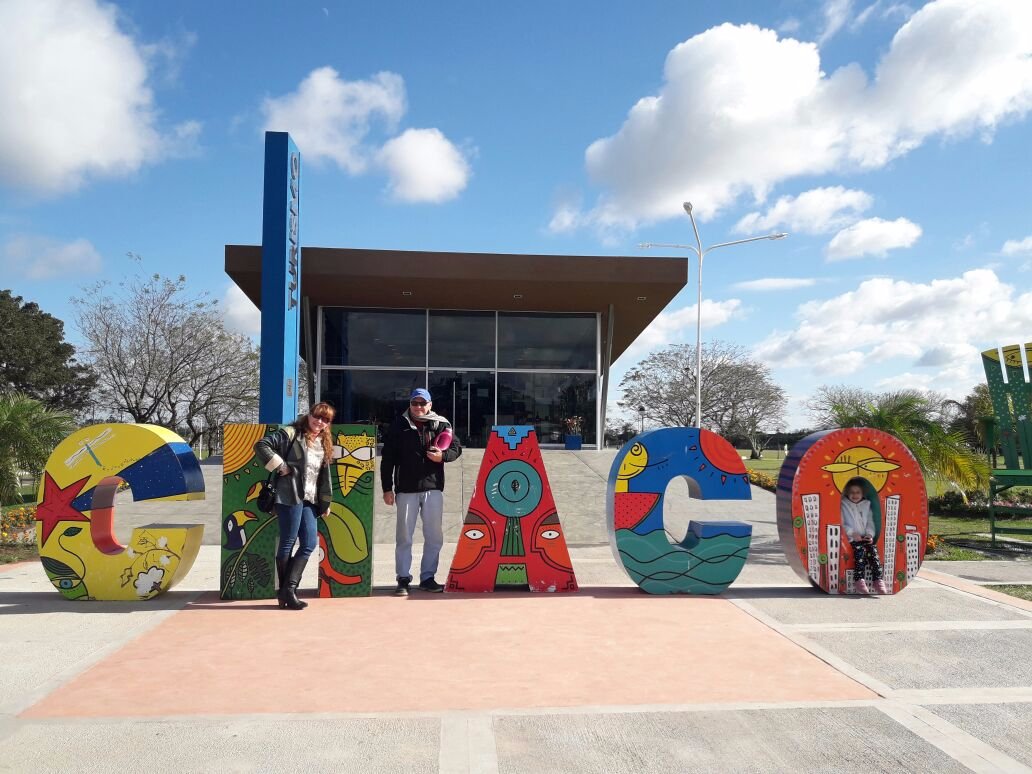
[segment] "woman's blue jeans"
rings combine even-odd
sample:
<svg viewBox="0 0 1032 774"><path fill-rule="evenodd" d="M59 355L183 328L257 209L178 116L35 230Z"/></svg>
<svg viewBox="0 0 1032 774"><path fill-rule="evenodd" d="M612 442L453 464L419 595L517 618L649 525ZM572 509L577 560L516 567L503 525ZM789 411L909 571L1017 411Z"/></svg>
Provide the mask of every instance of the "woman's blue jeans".
<svg viewBox="0 0 1032 774"><path fill-rule="evenodd" d="M277 553L277 559L288 559L296 541L300 538L300 546L297 553L297 558L308 558L315 550L318 540L318 533L315 508L313 503L306 501L295 505L276 504L280 535Z"/></svg>

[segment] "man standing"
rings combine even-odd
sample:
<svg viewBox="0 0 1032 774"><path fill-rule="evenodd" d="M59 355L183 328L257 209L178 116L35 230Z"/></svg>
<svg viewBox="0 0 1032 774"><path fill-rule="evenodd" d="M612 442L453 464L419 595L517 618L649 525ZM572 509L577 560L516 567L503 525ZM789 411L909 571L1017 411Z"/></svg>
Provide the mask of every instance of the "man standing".
<svg viewBox="0 0 1032 774"><path fill-rule="evenodd" d="M417 519L422 517L424 545L421 563L419 588L429 592L440 592L444 589L435 579L441 549L443 545L443 509L444 463L457 459L462 452L458 437L451 437L450 444L438 439L445 430L451 436L451 426L448 420L432 411L431 396L427 389L420 388L411 392L408 409L395 419L385 434L381 463L381 481L385 505L397 505L396 556L397 596L407 596L411 579L412 545Z"/></svg>

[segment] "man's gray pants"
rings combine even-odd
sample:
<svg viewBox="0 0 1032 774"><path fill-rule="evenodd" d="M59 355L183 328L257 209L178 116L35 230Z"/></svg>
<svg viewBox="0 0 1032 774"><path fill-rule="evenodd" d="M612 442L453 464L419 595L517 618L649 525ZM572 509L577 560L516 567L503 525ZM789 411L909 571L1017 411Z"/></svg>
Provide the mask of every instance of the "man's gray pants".
<svg viewBox="0 0 1032 774"><path fill-rule="evenodd" d="M396 574L398 578L411 577L412 548L417 519L422 517L423 545L420 574L420 582L434 577L438 568L440 552L443 546L443 492L438 490L417 493L396 493L397 516L396 535Z"/></svg>

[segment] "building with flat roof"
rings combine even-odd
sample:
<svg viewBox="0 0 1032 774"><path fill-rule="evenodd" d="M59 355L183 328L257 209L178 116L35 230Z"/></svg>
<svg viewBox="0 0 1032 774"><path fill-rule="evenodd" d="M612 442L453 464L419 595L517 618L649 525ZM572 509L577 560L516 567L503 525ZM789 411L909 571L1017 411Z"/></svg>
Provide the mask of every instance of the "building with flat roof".
<svg viewBox="0 0 1032 774"><path fill-rule="evenodd" d="M425 385L432 393L435 410L449 418L465 446L482 447L493 424L534 425L542 445L563 444L569 418L580 417L584 446L597 446L603 436L610 366L687 283L687 262L678 258L457 253L305 247L301 251L301 352L307 367L312 399L333 402L340 422L386 423L406 407L411 389ZM247 296L261 309L262 247L226 245L225 271Z"/></svg>

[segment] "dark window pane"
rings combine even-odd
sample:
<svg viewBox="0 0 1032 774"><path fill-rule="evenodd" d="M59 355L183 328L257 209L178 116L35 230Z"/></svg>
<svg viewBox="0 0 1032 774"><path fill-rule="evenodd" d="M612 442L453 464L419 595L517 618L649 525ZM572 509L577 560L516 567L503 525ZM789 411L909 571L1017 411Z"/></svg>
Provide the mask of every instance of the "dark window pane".
<svg viewBox="0 0 1032 774"><path fill-rule="evenodd" d="M499 313L498 328L498 368L555 369L596 369L596 318L595 314L573 315L542 313Z"/></svg>
<svg viewBox="0 0 1032 774"><path fill-rule="evenodd" d="M324 308L323 364L386 367L424 366L426 354L426 313L422 310L371 310L338 308Z"/></svg>
<svg viewBox="0 0 1032 774"><path fill-rule="evenodd" d="M431 369L428 378L428 388L432 394L434 411L450 420L463 445L467 447L482 448L486 446L488 433L494 424L494 387L495 377L494 372L438 370Z"/></svg>
<svg viewBox="0 0 1032 774"><path fill-rule="evenodd" d="M336 423L372 423L379 427L378 441L382 441L382 432L393 419L407 408L409 395L413 389L424 386L425 375L423 371L322 370L320 381L320 399L332 403L336 409Z"/></svg>
<svg viewBox="0 0 1032 774"><path fill-rule="evenodd" d="M565 434L565 418L582 417L582 435L584 443L596 443L596 379L590 374L539 374L498 372L498 425L534 425L540 443L561 443Z"/></svg>
<svg viewBox="0 0 1032 774"><path fill-rule="evenodd" d="M430 311L429 316L429 367L478 368L493 368L495 363L495 316L493 312L472 312Z"/></svg>

